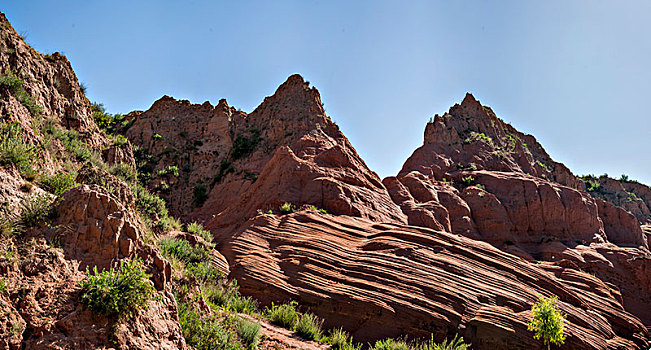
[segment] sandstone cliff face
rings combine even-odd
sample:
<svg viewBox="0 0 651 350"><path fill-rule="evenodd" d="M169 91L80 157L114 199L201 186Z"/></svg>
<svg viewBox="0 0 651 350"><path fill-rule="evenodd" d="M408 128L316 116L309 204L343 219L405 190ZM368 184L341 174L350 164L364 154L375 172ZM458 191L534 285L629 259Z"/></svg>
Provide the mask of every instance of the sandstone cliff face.
<svg viewBox="0 0 651 350"><path fill-rule="evenodd" d="M539 294L560 296L562 310L569 315L567 347L578 349L642 348L648 332L640 321L622 308L618 291L611 286L563 261L556 263L529 262L481 242L452 234L418 227L394 224L377 224L364 219L304 211L284 216L261 214L222 244L222 251L231 263L233 276L240 282L243 291L255 296L264 302L297 299L324 318L329 326L342 325L362 341L403 334L426 337L431 331L439 340L458 332L473 343L473 349L510 348L534 348L540 346L526 331L526 324L530 316L530 306Z"/></svg>
<svg viewBox="0 0 651 350"><path fill-rule="evenodd" d="M159 100L148 110L137 116L127 135L137 145L153 156L149 161L149 170L154 175L149 185L160 188L163 181L168 189L160 191L170 204L173 213L189 218L218 218L211 226L216 227L242 221L256 214L257 210L277 209L284 201L297 205L312 204L338 214L359 216L378 221L407 222L398 207L391 201L377 174L370 170L335 124L325 115L318 91L297 75L293 75L257 108L250 115L228 106L223 99L215 108L208 103L196 105L166 97ZM181 170L177 178L155 176L174 164Z"/></svg>
<svg viewBox="0 0 651 350"><path fill-rule="evenodd" d="M584 180L576 177L561 164L555 163L531 136L521 134L495 116L489 108L483 106L469 94L462 103L453 107L444 116L435 116L426 128L424 144L413 153L397 176L383 180L394 200L408 217L409 224L444 230L488 242L495 246L531 261L570 259L583 269L592 270L591 263L599 265L593 268L598 277L617 286L623 295L623 305L647 324L651 325L651 290L646 287L649 251L648 238L637 219L644 219L644 215L635 216L627 211L632 205L617 206L611 203L621 203L610 198L598 199L597 194L626 192L621 182L603 177L599 179L603 187L598 191L585 192ZM635 208L639 214L644 212L644 199L638 198ZM598 259L579 258L588 251ZM641 185L635 187L637 192L645 194L645 186Z"/></svg>

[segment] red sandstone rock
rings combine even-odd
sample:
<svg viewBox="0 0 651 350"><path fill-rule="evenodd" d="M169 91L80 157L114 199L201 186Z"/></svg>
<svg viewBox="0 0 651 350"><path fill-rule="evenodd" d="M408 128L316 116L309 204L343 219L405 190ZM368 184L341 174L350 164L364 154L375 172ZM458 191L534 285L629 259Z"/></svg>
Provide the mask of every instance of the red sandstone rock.
<svg viewBox="0 0 651 350"><path fill-rule="evenodd" d="M559 296L561 309L568 314L566 346L579 349L628 347L642 349L648 336L647 330L637 318L624 310L619 299L611 295L611 287L591 275L560 265L531 263L480 242L452 234L411 226L392 224L378 224L363 219L306 212L301 212L284 216L260 215L248 222L242 229L222 242L222 250L232 267L231 275L238 280L243 292L254 296L265 303L282 300L297 299L306 308L324 318L328 327L342 325L361 341L396 335L428 336L431 331L439 340L458 331L477 349L500 348L528 348L540 346L526 329L531 307L538 294Z"/></svg>

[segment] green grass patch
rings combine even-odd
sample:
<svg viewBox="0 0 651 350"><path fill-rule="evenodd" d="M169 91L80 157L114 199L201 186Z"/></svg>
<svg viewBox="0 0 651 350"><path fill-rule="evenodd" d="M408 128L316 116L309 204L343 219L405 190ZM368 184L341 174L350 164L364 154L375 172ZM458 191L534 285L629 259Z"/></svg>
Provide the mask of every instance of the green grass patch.
<svg viewBox="0 0 651 350"><path fill-rule="evenodd" d="M242 319L237 322L237 333L241 340L247 345L249 349L255 349L259 342L260 338L260 331L261 327L259 323L246 320Z"/></svg>
<svg viewBox="0 0 651 350"><path fill-rule="evenodd" d="M268 320L277 325L287 329L293 330L299 320L299 314L296 308L298 304L296 301L292 301L286 304L276 305L272 303L271 307L265 310L265 316Z"/></svg>
<svg viewBox="0 0 651 350"><path fill-rule="evenodd" d="M323 321L318 319L314 314L306 313L301 315L297 324L296 325L296 332L302 337L309 340L320 340L322 336L322 325Z"/></svg>
<svg viewBox="0 0 651 350"><path fill-rule="evenodd" d="M72 173L60 173L50 176L46 175L42 175L39 180L42 187L49 192L57 196L74 187L78 186L79 184L75 182L76 174Z"/></svg>

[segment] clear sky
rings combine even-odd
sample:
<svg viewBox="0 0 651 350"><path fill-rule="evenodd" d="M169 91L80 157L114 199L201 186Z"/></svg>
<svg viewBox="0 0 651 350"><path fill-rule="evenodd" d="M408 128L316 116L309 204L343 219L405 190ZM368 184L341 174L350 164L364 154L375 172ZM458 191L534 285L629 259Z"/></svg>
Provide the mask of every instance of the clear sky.
<svg viewBox="0 0 651 350"><path fill-rule="evenodd" d="M535 135L554 159L564 163L577 174L607 174L617 177L623 173L651 185L651 110L649 104L651 89L651 1L632 1L368 1L124 1L74 0L58 1L2 0L0 7L18 31L27 33L27 42L43 53L61 51L69 58L80 80L87 86L90 99L104 104L111 113L123 113L137 109L144 110L164 94L199 103L226 98L231 105L250 112L292 73L300 73L320 90L327 113L337 122L370 167L382 177L396 174L406 159L421 142L426 121L435 113L442 113L469 92L519 130Z"/></svg>

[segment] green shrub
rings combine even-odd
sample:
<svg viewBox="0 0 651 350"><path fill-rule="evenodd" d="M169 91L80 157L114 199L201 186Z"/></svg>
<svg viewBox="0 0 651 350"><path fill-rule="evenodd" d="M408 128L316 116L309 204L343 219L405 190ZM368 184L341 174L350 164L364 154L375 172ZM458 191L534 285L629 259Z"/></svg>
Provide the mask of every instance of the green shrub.
<svg viewBox="0 0 651 350"><path fill-rule="evenodd" d="M204 241L208 242L212 242L212 236L210 232L210 231L204 229L204 227L200 224L196 222L191 222L193 223L187 224L186 228L187 232L200 236Z"/></svg>
<svg viewBox="0 0 651 350"><path fill-rule="evenodd" d="M81 302L90 309L110 316L127 317L133 316L137 311L147 308L149 302L155 294L155 290L149 279L151 276L145 273L140 260L135 259L127 262L121 260L118 269L109 268L111 269L99 273L96 266L92 270L86 269L87 277L79 283L82 289Z"/></svg>
<svg viewBox="0 0 651 350"><path fill-rule="evenodd" d="M202 317L202 314L194 309L190 303L184 302L178 302L178 308L179 324L181 325L182 331L187 344L199 350L226 349L224 350L238 349L239 345L233 332L229 331L227 327L215 316L210 316Z"/></svg>
<svg viewBox="0 0 651 350"><path fill-rule="evenodd" d="M109 172L113 175L123 180L128 183L134 182L137 178L137 173L135 169L129 164L120 162L115 164L109 168Z"/></svg>
<svg viewBox="0 0 651 350"><path fill-rule="evenodd" d="M180 231L182 227L181 222L177 219L169 215L166 215L161 217L159 221L156 223L155 227L162 231L166 232L174 230L176 231Z"/></svg>
<svg viewBox="0 0 651 350"><path fill-rule="evenodd" d="M6 282L6 278L5 277L1 277L3 278L0 278L0 294L6 294L8 290L8 287Z"/></svg>
<svg viewBox="0 0 651 350"><path fill-rule="evenodd" d="M295 326L299 319L299 314L296 309L297 305L298 305L296 301L292 301L286 304L276 305L272 303L271 308L267 308L265 314L266 318L276 325L283 327L287 329L293 330Z"/></svg>
<svg viewBox="0 0 651 350"><path fill-rule="evenodd" d="M169 238L164 238L159 241L159 246L164 256L167 257L171 256L185 263L198 263L210 260L210 255L208 251L204 249L198 244L193 247L189 242L183 239Z"/></svg>
<svg viewBox="0 0 651 350"><path fill-rule="evenodd" d="M131 186L131 188L136 200L136 205L137 209L147 216L157 215L162 218L168 216L168 212L167 210L165 201L156 195L153 194L148 190L139 184Z"/></svg>
<svg viewBox="0 0 651 350"><path fill-rule="evenodd" d="M212 265L211 261L204 261L199 263L192 263L186 264L186 270L189 275L194 277L197 280L203 282L211 282L211 283L220 279L223 277L221 271Z"/></svg>
<svg viewBox="0 0 651 350"><path fill-rule="evenodd" d="M291 213L295 211L295 207L291 204L286 202L287 203L282 204L280 208L280 210L282 214L286 214Z"/></svg>
<svg viewBox="0 0 651 350"><path fill-rule="evenodd" d="M602 189L600 183L597 179L588 177L584 177L585 184L586 186L586 190L589 192L594 192L601 193Z"/></svg>
<svg viewBox="0 0 651 350"><path fill-rule="evenodd" d="M371 350L411 350L410 346L406 342L401 340L397 340L389 338L389 339L380 340L376 341Z"/></svg>
<svg viewBox="0 0 651 350"><path fill-rule="evenodd" d="M261 140L259 133L259 131L254 129L255 130L251 130L251 136L247 137L242 135L237 135L237 136L233 143L233 147L231 153L232 160L236 160L247 156L253 152Z"/></svg>
<svg viewBox="0 0 651 350"><path fill-rule="evenodd" d="M213 305L223 307L236 312L251 314L257 311L258 307L257 302L250 297L244 297L239 294L239 288L236 281L228 282L220 278L215 284L205 284L202 289L203 294L205 299Z"/></svg>
<svg viewBox="0 0 651 350"><path fill-rule="evenodd" d="M260 336L260 329L261 327L259 323L246 320L243 319L238 321L237 326L237 333L240 338L250 349L254 349L258 344Z"/></svg>
<svg viewBox="0 0 651 350"><path fill-rule="evenodd" d="M357 350L361 349L361 344L353 344L352 339L348 333L341 328L340 328L330 330L328 339L328 343L331 345L331 349L336 350Z"/></svg>
<svg viewBox="0 0 651 350"><path fill-rule="evenodd" d="M177 166L172 166L170 165L165 168L158 171L157 174L159 177L164 176L168 174L172 174L174 177L178 177L179 175L179 170Z"/></svg>
<svg viewBox="0 0 651 350"><path fill-rule="evenodd" d="M306 313L301 316L296 326L296 332L302 337L309 340L319 340L322 335L322 331L321 327L323 322L317 318L314 314Z"/></svg>
<svg viewBox="0 0 651 350"><path fill-rule="evenodd" d="M52 213L51 201L48 195L35 195L24 198L20 203L21 208L20 221L23 225L28 226L32 225L49 217Z"/></svg>
<svg viewBox="0 0 651 350"><path fill-rule="evenodd" d="M37 117L43 113L43 108L35 102L32 96L24 89L24 85L21 79L12 73L5 75L0 75L0 87L8 90L12 92L16 98L23 106L27 108L30 113L33 117Z"/></svg>
<svg viewBox="0 0 651 350"><path fill-rule="evenodd" d="M418 346L416 346L414 350L469 350L469 345L464 343L463 338L456 335L451 339L446 339L440 343L436 343L432 335L429 341L425 342Z"/></svg>
<svg viewBox="0 0 651 350"><path fill-rule="evenodd" d="M475 185L475 179L473 176L469 175L467 176L462 178L460 182L464 187L472 186Z"/></svg>
<svg viewBox="0 0 651 350"><path fill-rule="evenodd" d="M10 123L0 123L0 164L15 164L18 169L23 175L36 173L32 167L33 161L38 158L38 150L35 146L28 143L23 140L22 132L22 128L18 122L14 122Z"/></svg>
<svg viewBox="0 0 651 350"><path fill-rule="evenodd" d="M22 233L23 227L20 221L14 217L7 215L3 215L0 219L0 237L8 237Z"/></svg>
<svg viewBox="0 0 651 350"><path fill-rule="evenodd" d="M49 192L55 195L60 195L66 191L70 189L79 185L75 182L76 174L72 173L71 174L65 173L59 173L52 176L45 175L41 176L39 181L43 188Z"/></svg>
<svg viewBox="0 0 651 350"><path fill-rule="evenodd" d="M557 300L557 296L553 296L550 298L545 298L541 295L537 302L533 305L531 310L532 314L532 318L528 325L528 331L534 331L534 339L543 339L543 341L549 348L549 344L552 343L559 346L563 344L566 337L564 333L564 323L566 316L560 310L556 304Z"/></svg>
<svg viewBox="0 0 651 350"><path fill-rule="evenodd" d="M196 207L200 207L204 204L208 197L207 189L205 185L201 184L199 184L194 187L193 194L193 205Z"/></svg>

